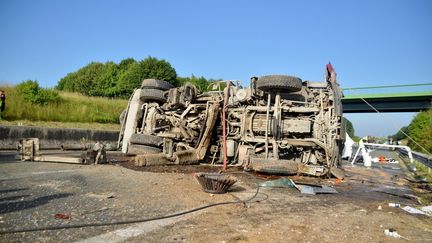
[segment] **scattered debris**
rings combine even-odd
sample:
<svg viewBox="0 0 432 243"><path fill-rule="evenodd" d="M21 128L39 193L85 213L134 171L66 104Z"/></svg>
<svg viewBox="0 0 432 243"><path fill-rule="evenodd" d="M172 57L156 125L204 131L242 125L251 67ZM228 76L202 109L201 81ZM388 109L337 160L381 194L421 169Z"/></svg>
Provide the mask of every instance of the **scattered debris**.
<svg viewBox="0 0 432 243"><path fill-rule="evenodd" d="M195 178L202 187L202 189L206 192L214 194L221 194L226 193L229 188L234 184L237 182L237 178L234 177L230 175L215 173L195 173L194 176Z"/></svg>
<svg viewBox="0 0 432 243"><path fill-rule="evenodd" d="M108 199L115 198L114 194L113 193L101 194L88 193L87 195L91 197L97 198L102 200L103 199Z"/></svg>
<svg viewBox="0 0 432 243"><path fill-rule="evenodd" d="M421 210L431 215L432 215L432 205L428 206L425 206L420 208Z"/></svg>
<svg viewBox="0 0 432 243"><path fill-rule="evenodd" d="M345 179L336 179L335 182L335 184L339 184L345 181L343 180Z"/></svg>
<svg viewBox="0 0 432 243"><path fill-rule="evenodd" d="M396 230L389 228L391 229L385 229L384 232L385 235L388 236L396 238L402 238L402 236L398 234Z"/></svg>
<svg viewBox="0 0 432 243"><path fill-rule="evenodd" d="M383 193L394 196L405 198L416 200L418 201L419 199L419 197L415 195L408 193L403 192L402 189L403 188L389 187L381 187L370 190L373 192L376 192Z"/></svg>
<svg viewBox="0 0 432 243"><path fill-rule="evenodd" d="M260 187L265 187L282 188L293 188L295 187L294 183L291 179L284 177L282 177L282 178L274 180L266 181L259 184Z"/></svg>
<svg viewBox="0 0 432 243"><path fill-rule="evenodd" d="M75 155L60 153L52 154L41 154L40 149L40 143L38 138L29 138L25 139L21 139L18 144L18 148L20 152L22 162L23 161L53 162L67 163L84 164L88 164L95 163L95 164L107 162L106 155L105 144L98 142L93 145L94 146L88 145L62 145L62 150L80 150L84 149L89 146L91 147L79 155Z"/></svg>
<svg viewBox="0 0 432 243"><path fill-rule="evenodd" d="M388 206L391 207L399 207L402 205L395 203L389 203Z"/></svg>
<svg viewBox="0 0 432 243"><path fill-rule="evenodd" d="M71 215L69 214L65 214L57 213L59 214L55 214L54 217L57 219L70 219L71 217Z"/></svg>
<svg viewBox="0 0 432 243"><path fill-rule="evenodd" d="M406 207L402 207L403 210L411 214L417 214L424 215L428 215L427 213L423 211L409 206L404 206Z"/></svg>
<svg viewBox="0 0 432 243"><path fill-rule="evenodd" d="M313 195L318 194L333 194L338 193L334 188L324 185L313 185L309 184L297 183L293 182L295 187L303 194L309 194Z"/></svg>
<svg viewBox="0 0 432 243"><path fill-rule="evenodd" d="M343 180L345 176L345 174L343 170L339 168L333 167L332 167L330 171L332 175L338 179L339 180Z"/></svg>
<svg viewBox="0 0 432 243"><path fill-rule="evenodd" d="M382 210L382 206L380 204L378 207L378 210Z"/></svg>
<svg viewBox="0 0 432 243"><path fill-rule="evenodd" d="M415 183L428 183L428 180L427 179L422 177L423 178L416 178L406 177L405 179L410 182Z"/></svg>
<svg viewBox="0 0 432 243"><path fill-rule="evenodd" d="M103 143L97 142L96 142L93 147L92 149L93 153L96 153L96 155L94 159L94 164L103 163L107 162L106 161L106 154L105 145Z"/></svg>

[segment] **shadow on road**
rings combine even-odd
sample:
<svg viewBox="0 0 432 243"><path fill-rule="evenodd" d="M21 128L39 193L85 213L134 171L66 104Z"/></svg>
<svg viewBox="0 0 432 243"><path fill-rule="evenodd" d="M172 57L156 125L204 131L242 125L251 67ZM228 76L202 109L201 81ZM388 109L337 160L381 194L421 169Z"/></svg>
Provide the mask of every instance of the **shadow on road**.
<svg viewBox="0 0 432 243"><path fill-rule="evenodd" d="M52 200L68 197L74 194L70 193L59 193L61 194L56 194L52 195L39 197L29 201L9 202L4 203L0 203L0 214L8 213L23 210L40 206L48 203Z"/></svg>
<svg viewBox="0 0 432 243"><path fill-rule="evenodd" d="M31 196L29 195L21 195L17 196L12 196L8 197L0 198L0 202L7 201L13 201L24 198Z"/></svg>
<svg viewBox="0 0 432 243"><path fill-rule="evenodd" d="M28 190L30 188L19 188L15 189L10 189L0 190L0 194L13 192L22 191Z"/></svg>

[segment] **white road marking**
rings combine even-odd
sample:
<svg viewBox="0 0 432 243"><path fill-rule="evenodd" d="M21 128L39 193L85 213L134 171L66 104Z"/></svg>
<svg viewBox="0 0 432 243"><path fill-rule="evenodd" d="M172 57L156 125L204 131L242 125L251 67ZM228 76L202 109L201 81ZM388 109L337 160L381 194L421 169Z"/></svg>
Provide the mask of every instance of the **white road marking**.
<svg viewBox="0 0 432 243"><path fill-rule="evenodd" d="M78 243L97 243L101 242L106 243L104 242L116 243L125 241L130 238L138 236L147 234L151 232L166 226L174 224L180 221L182 221L198 215L205 211L196 212L181 216L159 220L147 222L139 223L133 225L126 228L113 231L103 234L86 239L75 242Z"/></svg>

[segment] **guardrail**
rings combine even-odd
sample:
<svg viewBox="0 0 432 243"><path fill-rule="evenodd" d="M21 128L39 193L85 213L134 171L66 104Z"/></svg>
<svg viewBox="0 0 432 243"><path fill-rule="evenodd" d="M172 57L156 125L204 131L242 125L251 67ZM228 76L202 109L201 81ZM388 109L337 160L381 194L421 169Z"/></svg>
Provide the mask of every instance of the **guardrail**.
<svg viewBox="0 0 432 243"><path fill-rule="evenodd" d="M412 151L412 155L414 159L420 162L426 166L430 168L432 168L432 156L428 156L428 155L417 152ZM398 152L403 155L408 156L408 152L402 149L398 149Z"/></svg>

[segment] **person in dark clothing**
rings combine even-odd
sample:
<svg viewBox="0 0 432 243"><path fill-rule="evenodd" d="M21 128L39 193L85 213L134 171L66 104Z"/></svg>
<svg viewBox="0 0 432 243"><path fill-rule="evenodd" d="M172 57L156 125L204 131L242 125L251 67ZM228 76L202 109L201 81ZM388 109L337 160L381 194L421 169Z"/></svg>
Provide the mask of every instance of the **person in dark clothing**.
<svg viewBox="0 0 432 243"><path fill-rule="evenodd" d="M5 98L6 100L5 92L2 90L0 90L0 120L1 118L1 113L4 112L5 108Z"/></svg>

